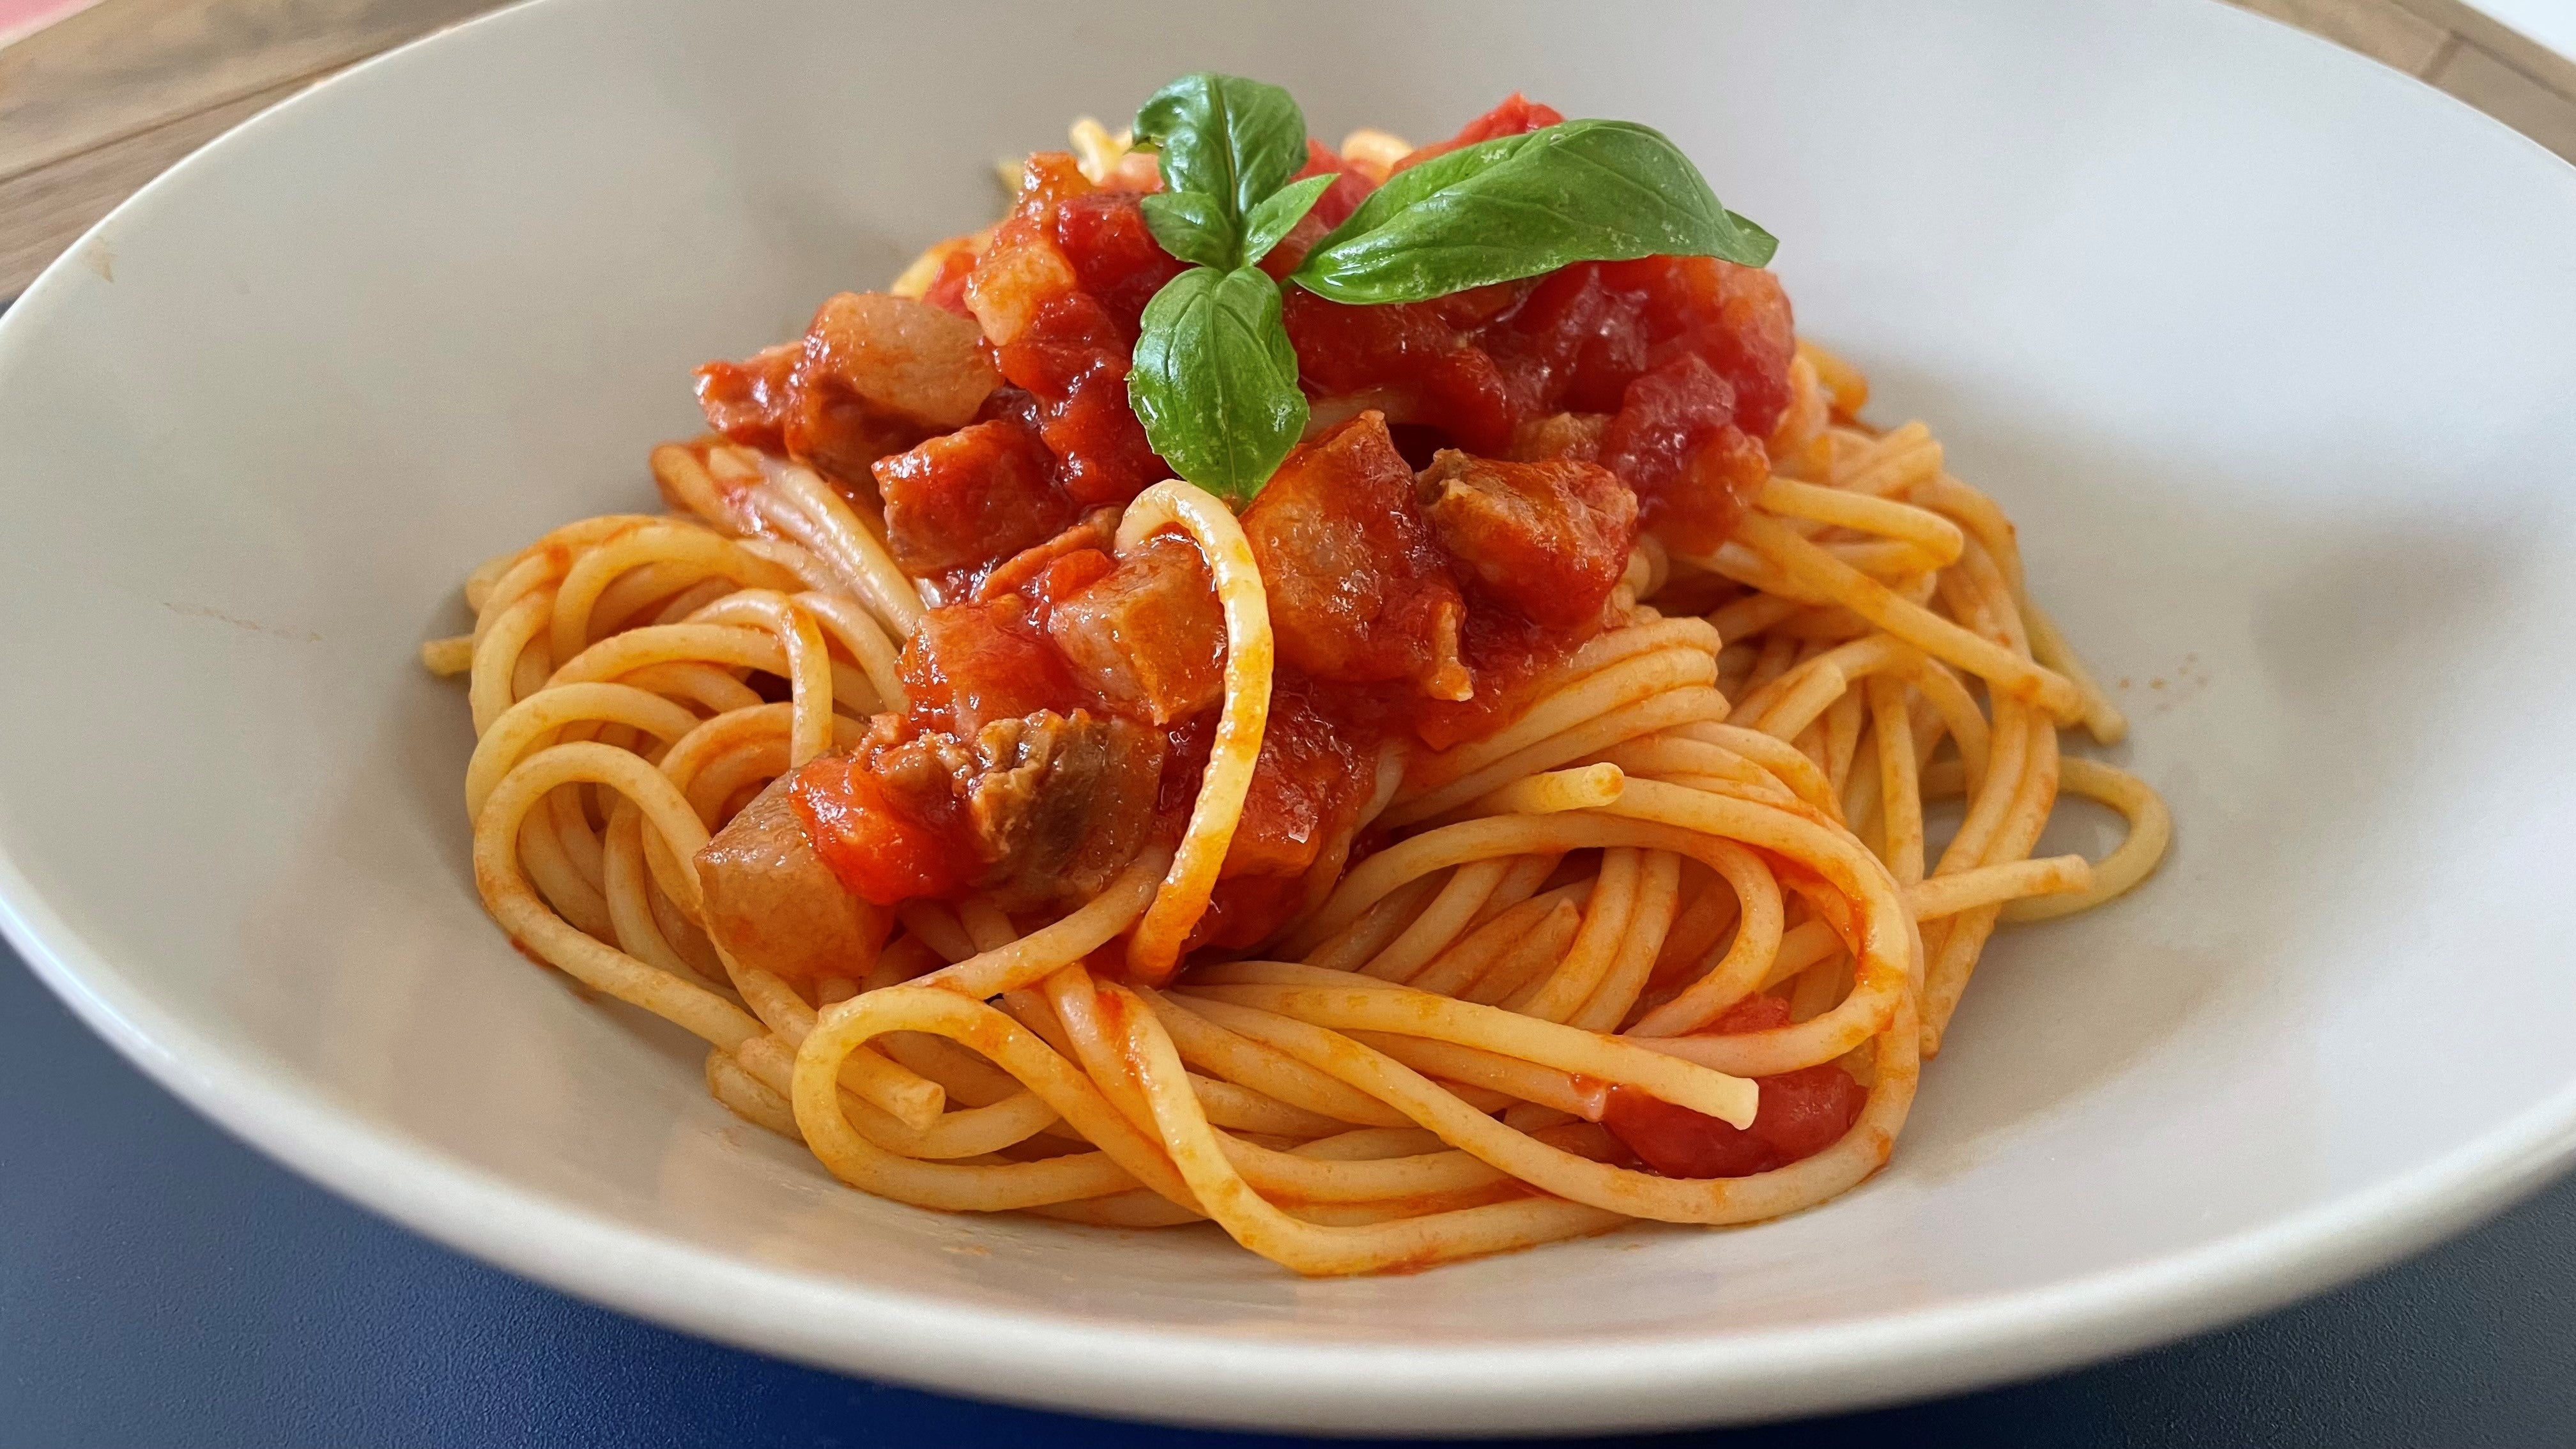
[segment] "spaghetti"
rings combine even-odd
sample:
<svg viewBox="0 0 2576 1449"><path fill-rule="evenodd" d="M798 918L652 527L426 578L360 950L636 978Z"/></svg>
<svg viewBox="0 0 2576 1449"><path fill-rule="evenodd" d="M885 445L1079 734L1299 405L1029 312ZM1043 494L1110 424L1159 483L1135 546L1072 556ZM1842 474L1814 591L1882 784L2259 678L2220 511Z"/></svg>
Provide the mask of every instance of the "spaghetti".
<svg viewBox="0 0 2576 1449"><path fill-rule="evenodd" d="M994 329L1015 226L1134 181L1123 143L1085 122L1073 157L1034 159L1012 221L929 252L895 288L982 326L982 411L891 418L864 386L744 439L743 406L777 407L833 347L834 301L804 344L747 386L706 388L718 434L654 449L650 466L672 512L588 518L484 564L465 583L473 633L423 647L431 669L465 677L478 742L464 782L477 890L525 953L704 1039L710 1093L862 1190L920 1206L1142 1228L1211 1220L1243 1245L1305 1275L1396 1271L1651 1221L1743 1224L1824 1202L1882 1166L1994 930L2103 903L2154 870L2172 826L2153 790L2117 768L2060 753L2067 727L2116 744L2126 722L2025 593L2013 526L1993 501L1950 474L1928 429L1864 427L1865 382L1830 352L1798 340L1727 527L1713 531L1597 459L1622 425L1567 410L1520 429L1525 466L1646 500L1574 623L1497 609L1469 531L1440 531L1430 558L1465 591L1378 590L1379 620L1419 603L1421 651L1343 695L1273 528L1184 481L1084 493L1102 451L1080 408L1020 380ZM1083 685L1089 710L994 704L972 661L1053 637L1080 671L1083 639L1057 627L1125 579L1198 622L1200 650ZM1039 540L967 559L925 553L906 462L975 435L980 501L1002 496L1024 460L1052 470ZM1403 399L1382 381L1337 393L1309 356L1316 420L1277 482L1384 436ZM2102 801L2128 820L2128 840L2101 862L2031 854L2062 792ZM1345 145L1347 174L1380 180L1410 149L1370 132ZM1308 801L1301 851L1273 859L1282 799ZM956 621L982 609L1018 629L957 643ZM901 803L928 768L950 815ZM1359 696L1404 696L1409 715L1355 713ZM1475 465L1442 453L1414 495ZM1961 822L1936 845L1927 818L1955 799ZM1032 427L989 402L1021 389Z"/></svg>

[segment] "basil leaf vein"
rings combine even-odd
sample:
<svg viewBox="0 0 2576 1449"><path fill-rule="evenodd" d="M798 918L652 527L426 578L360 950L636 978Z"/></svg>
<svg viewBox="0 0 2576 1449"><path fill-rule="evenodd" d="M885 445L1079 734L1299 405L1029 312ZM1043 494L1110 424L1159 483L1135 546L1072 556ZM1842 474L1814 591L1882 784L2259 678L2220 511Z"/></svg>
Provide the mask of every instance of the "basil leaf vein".
<svg viewBox="0 0 2576 1449"><path fill-rule="evenodd" d="M1183 478L1240 503L1256 493L1298 439L1308 419L1308 404L1298 385L1298 362L1282 321L1281 298L1276 282L1256 268L1247 266L1228 271L1196 266L1165 285L1146 306L1128 380L1129 400L1153 447Z"/></svg>

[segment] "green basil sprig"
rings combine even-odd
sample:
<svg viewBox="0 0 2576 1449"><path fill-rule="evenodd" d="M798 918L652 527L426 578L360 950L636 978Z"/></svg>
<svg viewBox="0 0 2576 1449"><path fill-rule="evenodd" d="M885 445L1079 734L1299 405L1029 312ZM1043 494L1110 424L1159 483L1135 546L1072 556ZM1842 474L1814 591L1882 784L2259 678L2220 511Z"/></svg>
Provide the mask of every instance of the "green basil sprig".
<svg viewBox="0 0 2576 1449"><path fill-rule="evenodd" d="M1244 228L1243 261L1246 266L1257 263L1309 212L1320 197L1339 177L1334 174L1324 174L1291 183L1268 196L1247 214Z"/></svg>
<svg viewBox="0 0 2576 1449"><path fill-rule="evenodd" d="M1186 479L1240 502L1257 492L1300 436L1309 414L1276 283L1255 265L1307 214L1334 177L1289 182L1307 155L1303 112L1278 86L1203 72L1166 85L1139 110L1135 135L1158 147L1164 190L1141 201L1148 228L1171 255L1195 265L1155 295L1144 314L1128 382L1131 403L1156 451ZM1630 122L1583 119L1463 147L1398 173L1309 251L1287 280L1333 301L1354 304L1411 302L1545 273L1575 262L1625 260L1654 255L1707 255L1759 267L1777 250L1770 233L1723 207L1693 164L1659 132Z"/></svg>
<svg viewBox="0 0 2576 1449"><path fill-rule="evenodd" d="M1232 498L1248 498L1266 481L1304 429L1310 410L1298 383L1298 361L1281 321L1282 299L1275 281L1250 265L1226 271L1198 265L1158 290L1145 309L1129 377L1130 402L1157 451L1185 478Z"/></svg>
<svg viewBox="0 0 2576 1449"><path fill-rule="evenodd" d="M1657 255L1711 255L1750 266L1766 265L1777 247L1774 237L1724 208L1693 164L1663 134L1632 122L1585 119L1463 147L1394 175L1306 256L1290 280L1336 302L1366 304L1424 301L1461 290L1539 275L1579 261L1619 261Z"/></svg>
<svg viewBox="0 0 2576 1449"><path fill-rule="evenodd" d="M1133 131L1139 141L1157 145L1166 194L1194 194L1216 202L1225 216L1237 222L1302 168L1307 157L1307 137L1302 112L1288 92L1279 87L1247 79L1203 72L1185 76L1161 88L1140 107Z"/></svg>
<svg viewBox="0 0 2576 1449"><path fill-rule="evenodd" d="M1128 381L1129 400L1155 450L1186 479L1238 501L1256 493L1301 434L1309 415L1295 355L1281 321L1282 301L1276 281L1254 266L1305 214L1334 178L1324 175L1291 185L1289 179L1307 160L1307 133L1302 112L1285 89L1237 77L1198 72L1163 87L1140 108L1134 134L1158 147L1163 189L1140 202L1147 225L1167 253L1195 265L1161 289L1146 307Z"/></svg>

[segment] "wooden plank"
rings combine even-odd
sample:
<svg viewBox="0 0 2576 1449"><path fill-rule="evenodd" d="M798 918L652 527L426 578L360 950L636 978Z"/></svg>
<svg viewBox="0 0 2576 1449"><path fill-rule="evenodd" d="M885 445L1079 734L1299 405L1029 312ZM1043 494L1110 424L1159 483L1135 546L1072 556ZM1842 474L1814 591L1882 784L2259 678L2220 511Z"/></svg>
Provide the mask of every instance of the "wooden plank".
<svg viewBox="0 0 2576 1449"><path fill-rule="evenodd" d="M2410 11L2449 30L2560 96L2576 100L2576 56L2566 55L2506 25L2466 0L2400 0ZM2477 61L2469 61L2471 69L2479 68Z"/></svg>
<svg viewBox="0 0 2576 1449"><path fill-rule="evenodd" d="M2576 161L2576 101L2474 44L2462 43L2429 78L2435 85L2521 132L2571 161Z"/></svg>
<svg viewBox="0 0 2576 1449"><path fill-rule="evenodd" d="M0 182L215 108L231 106L290 83L309 79L490 7L491 0L106 0L0 52Z"/></svg>
<svg viewBox="0 0 2576 1449"><path fill-rule="evenodd" d="M70 159L0 182L0 302L13 297L77 237L132 192L215 136L311 83L296 81L201 111L81 153Z"/></svg>
<svg viewBox="0 0 2576 1449"><path fill-rule="evenodd" d="M2437 60L2449 36L2447 30L2391 0L2232 0L2236 5L2318 34L2410 74L2419 75Z"/></svg>

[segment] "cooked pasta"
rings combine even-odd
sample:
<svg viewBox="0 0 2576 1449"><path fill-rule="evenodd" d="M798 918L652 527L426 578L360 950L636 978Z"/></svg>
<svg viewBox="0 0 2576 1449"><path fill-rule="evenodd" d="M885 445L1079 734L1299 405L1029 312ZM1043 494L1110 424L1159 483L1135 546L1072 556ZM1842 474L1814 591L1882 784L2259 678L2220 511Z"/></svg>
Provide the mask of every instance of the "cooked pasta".
<svg viewBox="0 0 2576 1449"><path fill-rule="evenodd" d="M665 511L572 522L468 576L473 633L423 646L429 668L464 677L477 745L464 782L477 890L527 955L704 1039L710 1093L857 1188L913 1205L1137 1228L1205 1221L1299 1274L1397 1271L1650 1221L1748 1223L1826 1202L1884 1165L1994 931L2102 904L2154 871L2172 824L2147 784L2060 746L2068 728L2113 745L2127 724L2025 591L2018 541L2002 508L1954 475L1926 426L1867 427L1862 376L1791 330L1770 274L1701 256L1582 263L1434 302L1352 307L1292 293L1286 316L1313 409L1302 440L1249 505L1169 476L1135 430L1123 378L1147 284L1175 272L1139 217L1151 159L1087 120L1068 154L1032 157L1003 224L932 248L887 292L834 297L800 341L699 374L713 432L650 453ZM2111 806L2129 834L2104 860L2032 854L2063 792ZM1371 131L1309 160L1352 204L1425 153ZM1517 96L1463 142L1556 123Z"/></svg>

